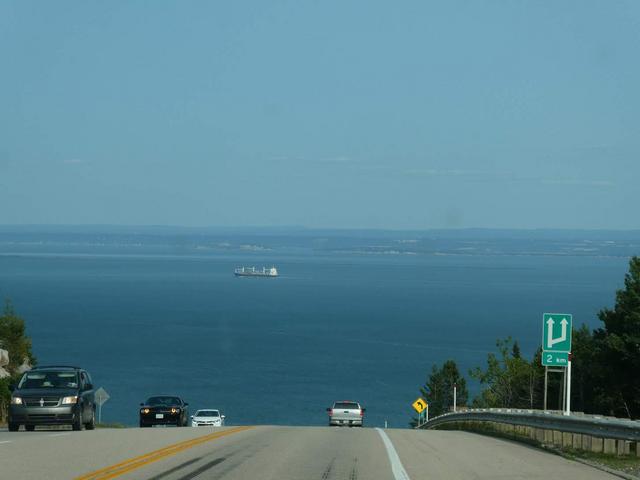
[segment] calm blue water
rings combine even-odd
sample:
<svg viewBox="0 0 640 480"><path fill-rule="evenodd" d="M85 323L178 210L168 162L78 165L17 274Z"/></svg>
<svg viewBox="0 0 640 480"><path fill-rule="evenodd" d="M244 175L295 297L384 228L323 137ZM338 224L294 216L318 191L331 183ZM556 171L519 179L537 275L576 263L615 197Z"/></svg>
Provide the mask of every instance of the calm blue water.
<svg viewBox="0 0 640 480"><path fill-rule="evenodd" d="M406 426L411 416L410 406L433 363L455 359L464 372L485 362L487 352L493 351L496 338L510 335L518 339L527 356L540 344L541 316L544 311L573 312L575 322L597 326L597 310L613 303L615 290L622 286L628 260L624 258L529 256L371 256L326 254L283 255L271 254L146 255L0 254L0 297L11 297L18 313L25 319L39 363L79 364L91 372L97 385L107 389L112 399L104 405L103 420L137 424L137 404L153 393L175 393L184 396L193 408L216 407L223 410L231 424L326 424L325 408L335 399L355 399L367 406L369 425ZM277 265L282 275L276 279L235 278L232 273L235 265Z"/></svg>

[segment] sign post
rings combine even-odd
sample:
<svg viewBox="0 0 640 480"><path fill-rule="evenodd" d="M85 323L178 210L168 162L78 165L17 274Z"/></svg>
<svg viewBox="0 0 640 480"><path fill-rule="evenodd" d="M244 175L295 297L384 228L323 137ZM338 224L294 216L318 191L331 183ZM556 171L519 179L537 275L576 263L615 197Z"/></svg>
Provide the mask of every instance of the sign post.
<svg viewBox="0 0 640 480"><path fill-rule="evenodd" d="M455 414L457 411L457 383L454 383L453 386L453 410Z"/></svg>
<svg viewBox="0 0 640 480"><path fill-rule="evenodd" d="M110 397L109 395L104 388L100 387L95 393L95 400L98 406L98 422L100 425L101 421L101 414L102 406Z"/></svg>
<svg viewBox="0 0 640 480"><path fill-rule="evenodd" d="M543 313L542 338L542 365L545 366L545 379L544 408L546 411L547 387L547 375L548 371L553 371L547 367L563 367L565 382L563 390L565 399L560 409L563 410L565 415L570 415L571 360L572 314L563 314Z"/></svg>
<svg viewBox="0 0 640 480"><path fill-rule="evenodd" d="M566 373L567 377L566 388L566 409L564 414L569 417L570 413L571 399L571 354L569 354L568 364Z"/></svg>
<svg viewBox="0 0 640 480"><path fill-rule="evenodd" d="M545 366L544 386L544 391L543 410L546 411L547 409L547 396L548 376L548 368L549 367Z"/></svg>

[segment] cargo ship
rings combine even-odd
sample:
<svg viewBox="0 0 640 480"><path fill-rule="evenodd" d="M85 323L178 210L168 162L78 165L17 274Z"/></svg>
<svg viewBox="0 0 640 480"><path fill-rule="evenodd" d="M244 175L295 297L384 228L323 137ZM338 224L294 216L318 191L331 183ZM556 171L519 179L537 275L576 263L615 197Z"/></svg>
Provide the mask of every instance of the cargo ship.
<svg viewBox="0 0 640 480"><path fill-rule="evenodd" d="M234 272L235 276L239 276L254 277L278 277L278 272L275 267L258 269L254 267L237 267Z"/></svg>

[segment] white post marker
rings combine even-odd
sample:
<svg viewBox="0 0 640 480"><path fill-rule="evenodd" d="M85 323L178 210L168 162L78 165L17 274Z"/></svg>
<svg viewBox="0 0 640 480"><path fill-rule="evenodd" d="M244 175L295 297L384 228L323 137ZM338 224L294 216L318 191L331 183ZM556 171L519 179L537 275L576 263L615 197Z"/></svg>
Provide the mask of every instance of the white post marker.
<svg viewBox="0 0 640 480"><path fill-rule="evenodd" d="M567 372L566 379L567 377L566 386L566 409L564 413L566 416L570 416L571 408L571 365L572 363L571 358L571 354L569 354L569 358L567 368Z"/></svg>
<svg viewBox="0 0 640 480"><path fill-rule="evenodd" d="M395 480L411 480L407 473L403 466L397 453L391 441L385 432L381 428L376 428L382 439L386 449L391 466L393 475Z"/></svg>
<svg viewBox="0 0 640 480"><path fill-rule="evenodd" d="M429 420L429 406L427 403L426 408L426 422L425 422L426 424Z"/></svg>
<svg viewBox="0 0 640 480"><path fill-rule="evenodd" d="M457 385L458 384L454 383L453 388L453 410L455 414L457 411Z"/></svg>

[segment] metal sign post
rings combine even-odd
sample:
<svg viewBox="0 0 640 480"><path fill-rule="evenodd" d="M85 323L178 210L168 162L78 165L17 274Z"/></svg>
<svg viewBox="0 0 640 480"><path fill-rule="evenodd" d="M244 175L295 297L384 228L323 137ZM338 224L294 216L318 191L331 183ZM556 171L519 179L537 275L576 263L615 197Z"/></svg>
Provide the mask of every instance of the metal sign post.
<svg viewBox="0 0 640 480"><path fill-rule="evenodd" d="M457 411L457 385L458 384L454 383L453 388L453 410L455 414Z"/></svg>
<svg viewBox="0 0 640 480"><path fill-rule="evenodd" d="M545 366L544 385L544 395L543 410L546 411L547 409L547 397L548 377L548 368L549 367Z"/></svg>
<svg viewBox="0 0 640 480"><path fill-rule="evenodd" d="M571 407L571 357L569 354L569 358L568 365L566 371L566 389L565 387L566 395L566 404L565 402L566 408L564 414L568 416L570 415Z"/></svg>

